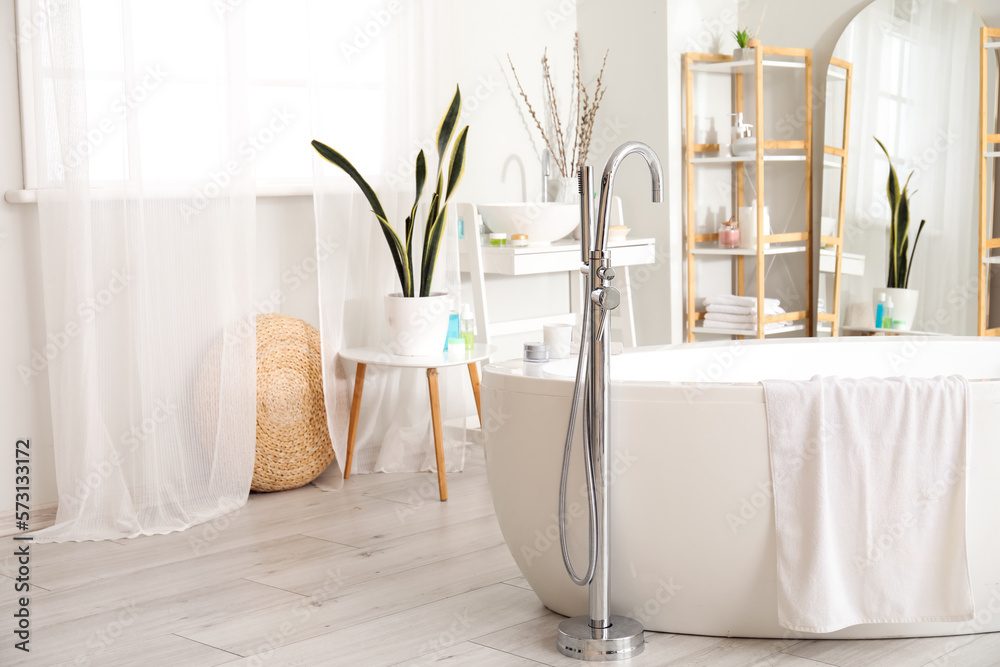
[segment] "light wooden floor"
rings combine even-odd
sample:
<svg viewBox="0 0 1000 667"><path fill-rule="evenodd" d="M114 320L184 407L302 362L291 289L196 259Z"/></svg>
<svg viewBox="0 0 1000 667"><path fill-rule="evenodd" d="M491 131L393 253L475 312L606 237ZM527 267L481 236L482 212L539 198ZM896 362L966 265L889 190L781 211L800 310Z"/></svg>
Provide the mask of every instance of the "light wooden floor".
<svg viewBox="0 0 1000 667"><path fill-rule="evenodd" d="M245 508L209 524L179 534L115 541L32 546L31 654L12 649L13 558L6 555L0 568L1 665L186 665L472 665L476 667L581 664L556 653L555 634L560 617L546 610L527 587L508 552L494 518L481 453L469 456L465 473L448 475L450 501L439 503L433 474L361 475L350 478L341 492L323 492L312 486L274 494L254 494ZM739 640L647 632L646 653L626 664L725 667L889 666L895 667L1000 665L1000 634L909 640L821 641ZM13 552L11 538L3 538L5 555Z"/></svg>

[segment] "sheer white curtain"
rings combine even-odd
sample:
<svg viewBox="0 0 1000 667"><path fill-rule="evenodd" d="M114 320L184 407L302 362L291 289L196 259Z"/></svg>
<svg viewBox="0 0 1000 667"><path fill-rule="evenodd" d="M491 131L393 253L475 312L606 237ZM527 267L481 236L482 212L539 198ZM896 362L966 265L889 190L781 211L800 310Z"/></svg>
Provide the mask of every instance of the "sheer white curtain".
<svg viewBox="0 0 1000 667"><path fill-rule="evenodd" d="M845 307L853 303L871 304L873 287L884 287L887 276L889 211L885 191L889 165L872 136L886 143L901 182L914 170L910 186L911 244L921 219L927 220L915 257L908 287L921 291L915 328L974 336L976 323L977 172L978 31L982 23L968 5L938 0L922 0L912 3L875 2L863 11L843 34L834 55L854 63L845 252L865 254L865 276L845 279L842 296Z"/></svg>
<svg viewBox="0 0 1000 667"><path fill-rule="evenodd" d="M255 335L251 296L255 220L251 164L241 161L239 147L248 135L241 70L243 43L236 13L217 15L206 2L144 4L140 14L130 0L23 2L28 17L52 14L21 52L30 60L33 118L39 197L48 363L59 504L56 525L36 534L36 541L110 539L176 531L225 513L246 502L253 467L255 431ZM196 41L171 30L194 11ZM196 118L189 132L176 131L178 118ZM194 92L201 103L188 104Z"/></svg>
<svg viewBox="0 0 1000 667"><path fill-rule="evenodd" d="M318 33L311 40L312 117L313 137L338 149L351 139L353 114L379 115L383 125L367 137L367 149L354 154L343 151L378 193L391 223L400 230L414 198L413 165L418 151L423 147L430 169L436 169L435 133L440 119L453 96L455 83L447 63L448 3L406 2L387 24L376 30L370 13L359 16L357 9L315 0L310 3L310 23ZM336 485L342 477L354 365L345 366L337 351L347 347L380 345L389 341L384 311L384 295L400 289L387 244L364 198L344 172L314 156L314 199L319 257L320 312L327 414L339 469L328 476ZM431 470L435 466L426 374L421 370L400 370L368 366L351 473ZM471 398L467 368L443 369L440 382L447 471L460 470L464 464L465 418ZM434 279L434 290L450 292L458 305L460 294L456 217L451 212ZM350 99L324 94L329 79L353 79L369 67L385 68L384 86L378 90L365 90ZM321 39L323 26L353 26L376 33L356 52L333 40ZM418 213L414 264L418 265L423 216ZM429 188L433 188L433 176L428 176ZM471 146L476 129L470 128Z"/></svg>

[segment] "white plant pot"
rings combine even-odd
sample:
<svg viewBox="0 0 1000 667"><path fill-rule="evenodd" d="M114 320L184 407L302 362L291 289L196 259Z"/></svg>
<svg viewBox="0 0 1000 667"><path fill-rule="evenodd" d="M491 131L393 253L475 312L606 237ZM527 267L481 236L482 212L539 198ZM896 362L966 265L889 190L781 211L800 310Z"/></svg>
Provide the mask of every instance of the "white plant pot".
<svg viewBox="0 0 1000 667"><path fill-rule="evenodd" d="M893 304L891 315L893 322L892 329L908 331L912 329L915 319L919 301L919 290L896 288L873 288L873 304L879 304L881 294L886 294L885 305L886 309L890 300Z"/></svg>
<svg viewBox="0 0 1000 667"><path fill-rule="evenodd" d="M446 342L450 314L448 298L445 293L435 293L427 297L403 297L399 292L385 296L385 308L390 334L389 352L404 356L428 356L442 353Z"/></svg>

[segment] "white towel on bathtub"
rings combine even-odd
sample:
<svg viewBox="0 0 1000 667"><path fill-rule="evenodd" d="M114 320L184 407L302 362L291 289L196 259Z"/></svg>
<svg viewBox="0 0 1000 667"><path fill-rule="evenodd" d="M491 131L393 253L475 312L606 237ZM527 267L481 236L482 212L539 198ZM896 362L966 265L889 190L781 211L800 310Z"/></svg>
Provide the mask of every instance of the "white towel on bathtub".
<svg viewBox="0 0 1000 667"><path fill-rule="evenodd" d="M966 458L968 383L963 377L850 379L814 378L809 381L764 381L776 524L779 624L791 630L824 633L859 624L972 620L973 602L966 549Z"/></svg>

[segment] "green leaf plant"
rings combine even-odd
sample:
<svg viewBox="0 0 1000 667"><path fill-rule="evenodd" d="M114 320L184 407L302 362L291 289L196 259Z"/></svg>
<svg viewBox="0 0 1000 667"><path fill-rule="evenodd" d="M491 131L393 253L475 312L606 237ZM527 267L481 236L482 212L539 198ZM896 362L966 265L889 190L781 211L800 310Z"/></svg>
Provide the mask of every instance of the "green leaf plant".
<svg viewBox="0 0 1000 667"><path fill-rule="evenodd" d="M891 223L889 233L889 262L887 288L907 288L915 250L926 221L922 219L908 257L910 217L910 196L916 193L909 193L908 186L914 172L910 173L904 186L900 189L898 178L888 151L883 143L875 136L876 141L886 155L889 162L889 173L887 185L887 197L891 212Z"/></svg>
<svg viewBox="0 0 1000 667"><path fill-rule="evenodd" d="M456 190L464 171L468 125L459 132L452 146L447 174L444 169L445 158L461 113L461 95L457 85L455 94L438 127L436 138L438 165L435 189L432 195L427 215L420 261L420 284L416 287L413 267L412 248L413 230L427 175L427 166L423 149L417 156L415 166L415 200L405 223L404 234L402 238L391 225L375 191L348 160L340 153L315 139L310 143L322 157L342 170L354 180L368 201L385 237L394 262L404 297L428 297L447 217L447 205Z"/></svg>
<svg viewBox="0 0 1000 667"><path fill-rule="evenodd" d="M746 48L747 44L752 37L747 26L731 33L740 48Z"/></svg>

